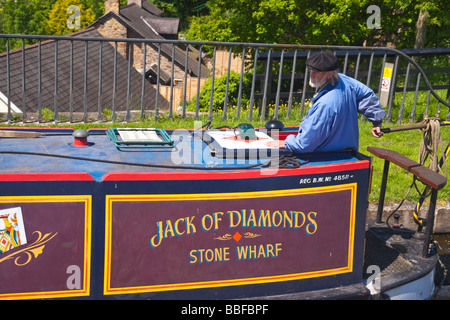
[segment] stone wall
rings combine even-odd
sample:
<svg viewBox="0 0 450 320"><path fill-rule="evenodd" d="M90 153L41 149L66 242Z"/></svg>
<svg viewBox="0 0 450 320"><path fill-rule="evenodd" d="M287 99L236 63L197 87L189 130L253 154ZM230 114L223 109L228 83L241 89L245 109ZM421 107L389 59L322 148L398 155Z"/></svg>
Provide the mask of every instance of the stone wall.
<svg viewBox="0 0 450 320"><path fill-rule="evenodd" d="M120 1L118 0L105 0L105 13L107 13L111 11L117 14L119 13L120 3Z"/></svg>
<svg viewBox="0 0 450 320"><path fill-rule="evenodd" d="M98 26L97 30L103 37L108 38L127 38L127 28L120 23L114 18L109 18L105 23ZM121 42L117 43L118 52L127 60L127 43ZM110 44L113 46L116 44L112 43Z"/></svg>
<svg viewBox="0 0 450 320"><path fill-rule="evenodd" d="M174 66L173 110L176 111L183 100L185 87L186 87L186 100L189 101L197 94L197 86L199 81L202 88L207 79L197 79L188 75L186 83L184 83L185 73L184 67ZM129 30L114 17L111 17L102 24L97 25L97 30L104 38L115 38L119 39L126 38L140 38L140 36ZM129 44L124 42L117 42L118 51L126 60L130 59L134 68L141 73L143 72L144 52L144 43L133 43L129 48ZM216 60L215 77L220 77L227 74L229 51L216 50ZM146 45L146 58L145 62L147 71L153 65L158 63L158 44ZM172 56L167 57L161 54L160 58L160 66L170 77L172 73ZM111 11L119 15L119 9L120 5L119 0L105 0L105 14ZM231 62L230 70L240 73L241 65L241 59L233 56ZM160 92L169 102L171 93L170 86L165 86L161 83L160 88ZM141 0L129 0L129 3L133 2L141 4ZM208 69L212 68L209 62ZM115 42L110 44L114 46Z"/></svg>
<svg viewBox="0 0 450 320"><path fill-rule="evenodd" d="M434 233L450 233L450 203L442 203L438 202L435 210ZM399 222L402 226L413 230L417 230L417 225L414 221L412 214L415 208L416 204L411 202L406 201L397 212L399 215ZM385 204L382 216L383 223L393 211L397 208L398 204ZM377 214L377 204L369 204L366 217L376 221ZM418 216L421 218L426 218L428 211L428 204L424 204L419 211ZM394 221L393 216L388 222L392 225Z"/></svg>
<svg viewBox="0 0 450 320"><path fill-rule="evenodd" d="M142 43L133 44L133 65L138 72L142 72L143 68L143 63L144 47ZM152 64L158 64L158 47L153 45L146 45L146 69L148 70ZM162 70L164 70L167 74L171 75L172 63L172 57L167 57L161 54L160 61L160 65ZM174 79L180 79L180 80L184 78L184 69L182 69L175 64L174 67Z"/></svg>

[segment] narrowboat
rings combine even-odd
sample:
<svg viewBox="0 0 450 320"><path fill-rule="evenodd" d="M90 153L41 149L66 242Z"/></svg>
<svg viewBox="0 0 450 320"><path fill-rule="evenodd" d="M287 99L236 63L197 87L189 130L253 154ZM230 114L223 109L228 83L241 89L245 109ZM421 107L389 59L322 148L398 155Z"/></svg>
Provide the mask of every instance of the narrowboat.
<svg viewBox="0 0 450 320"><path fill-rule="evenodd" d="M323 153L293 154L286 150L268 147L266 141L283 138L297 130L272 124L254 129L250 124L242 124L235 128L201 128L189 130L167 130L159 128L125 128L78 130L58 128L2 128L0 140L0 283L0 299L135 299L166 300L247 299L269 300L318 299L429 299L433 293L437 255L430 239L434 212L433 201L446 182L446 178L390 150L370 147L362 152L343 150ZM372 159L375 155L412 173L433 191L426 227L419 230L408 230L387 224L379 219L372 221L366 217L372 174ZM383 198L378 209L383 211Z"/></svg>

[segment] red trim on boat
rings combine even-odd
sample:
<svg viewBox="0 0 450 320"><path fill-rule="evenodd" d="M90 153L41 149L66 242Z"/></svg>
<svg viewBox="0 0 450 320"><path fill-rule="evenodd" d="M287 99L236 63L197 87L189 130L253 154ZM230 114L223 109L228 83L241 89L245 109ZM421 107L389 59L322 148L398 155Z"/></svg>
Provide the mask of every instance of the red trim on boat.
<svg viewBox="0 0 450 320"><path fill-rule="evenodd" d="M66 173L61 173L0 173L0 181L93 181L95 180L90 174L85 172L75 173Z"/></svg>
<svg viewBox="0 0 450 320"><path fill-rule="evenodd" d="M178 172L174 171L170 172L113 172L105 174L102 178L103 181L137 181L142 180L146 181L153 180L203 180L234 179L259 178L265 178L275 176L289 176L315 174L362 169L369 168L369 160L360 160L362 161L330 164L315 166L307 166L294 169L274 169L271 174L270 169L250 170L216 171L201 172L197 171L183 172Z"/></svg>

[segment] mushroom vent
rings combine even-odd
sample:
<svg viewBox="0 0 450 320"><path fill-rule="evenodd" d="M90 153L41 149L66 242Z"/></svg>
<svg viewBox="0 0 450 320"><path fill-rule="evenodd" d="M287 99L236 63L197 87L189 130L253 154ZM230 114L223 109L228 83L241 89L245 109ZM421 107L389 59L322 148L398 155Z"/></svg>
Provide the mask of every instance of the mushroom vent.
<svg viewBox="0 0 450 320"><path fill-rule="evenodd" d="M72 145L72 146L77 147L85 147L89 146L89 144L87 140L87 138L89 135L88 131L84 129L78 129L73 132L74 141Z"/></svg>

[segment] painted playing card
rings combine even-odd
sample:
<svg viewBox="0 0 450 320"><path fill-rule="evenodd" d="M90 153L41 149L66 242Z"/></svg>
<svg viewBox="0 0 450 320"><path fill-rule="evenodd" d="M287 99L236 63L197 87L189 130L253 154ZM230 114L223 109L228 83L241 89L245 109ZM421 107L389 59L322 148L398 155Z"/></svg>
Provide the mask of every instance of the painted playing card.
<svg viewBox="0 0 450 320"><path fill-rule="evenodd" d="M19 246L27 243L27 240L24 225L21 207L12 208L0 210L0 254L6 252Z"/></svg>

